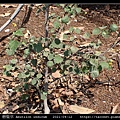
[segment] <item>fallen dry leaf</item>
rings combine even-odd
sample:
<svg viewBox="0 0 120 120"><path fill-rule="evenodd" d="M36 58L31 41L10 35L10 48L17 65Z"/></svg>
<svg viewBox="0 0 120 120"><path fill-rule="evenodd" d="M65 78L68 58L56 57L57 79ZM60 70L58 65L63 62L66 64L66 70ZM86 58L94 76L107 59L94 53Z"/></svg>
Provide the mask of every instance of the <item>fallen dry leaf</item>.
<svg viewBox="0 0 120 120"><path fill-rule="evenodd" d="M75 112L79 114L89 114L95 111L95 110L83 107L82 107L75 105L70 105L69 108L70 110Z"/></svg>
<svg viewBox="0 0 120 120"><path fill-rule="evenodd" d="M54 110L59 108L59 105L57 99L51 101L53 105L52 108Z"/></svg>
<svg viewBox="0 0 120 120"><path fill-rule="evenodd" d="M13 79L14 78L3 75L0 75L0 78L2 78L12 81Z"/></svg>
<svg viewBox="0 0 120 120"><path fill-rule="evenodd" d="M56 98L55 100L51 100L51 103L56 106L58 106L58 102Z"/></svg>
<svg viewBox="0 0 120 120"><path fill-rule="evenodd" d="M42 6L44 4L35 4L35 6Z"/></svg>
<svg viewBox="0 0 120 120"><path fill-rule="evenodd" d="M55 93L55 97L57 98L61 95L59 93Z"/></svg>
<svg viewBox="0 0 120 120"><path fill-rule="evenodd" d="M18 109L22 108L26 106L24 103L19 104L21 105L15 105L12 109L12 111L14 111Z"/></svg>
<svg viewBox="0 0 120 120"><path fill-rule="evenodd" d="M74 94L73 91L62 91L62 94L65 95L70 96Z"/></svg>
<svg viewBox="0 0 120 120"><path fill-rule="evenodd" d="M80 91L75 95L79 96L83 96L84 95L83 92Z"/></svg>
<svg viewBox="0 0 120 120"><path fill-rule="evenodd" d="M66 30L62 32L61 33L59 37L59 38L61 41L66 40L67 41L68 40L69 42L69 39L65 38L67 39L63 38L64 33L65 34L70 34L70 31L68 30ZM82 30L85 28L83 27L73 27L75 30L76 28Z"/></svg>
<svg viewBox="0 0 120 120"><path fill-rule="evenodd" d="M35 112L38 108L38 105L37 107L31 110L30 111L31 114L35 114Z"/></svg>
<svg viewBox="0 0 120 120"><path fill-rule="evenodd" d="M26 30L28 31L24 34L24 38L26 38L26 39L30 37L30 35L31 35L29 30Z"/></svg>
<svg viewBox="0 0 120 120"><path fill-rule="evenodd" d="M1 4L0 6L7 8L14 7L14 8L18 6L17 4Z"/></svg>
<svg viewBox="0 0 120 120"><path fill-rule="evenodd" d="M78 90L77 90L75 85L70 84L68 85L70 89L77 93L78 93Z"/></svg>
<svg viewBox="0 0 120 120"><path fill-rule="evenodd" d="M19 107L17 104L15 107L13 107L12 111L14 111L20 108Z"/></svg>
<svg viewBox="0 0 120 120"><path fill-rule="evenodd" d="M57 98L57 100L59 107L61 111L63 110L64 102L62 102L60 98Z"/></svg>
<svg viewBox="0 0 120 120"><path fill-rule="evenodd" d="M11 86L15 87L16 86L16 82L12 82L11 85Z"/></svg>
<svg viewBox="0 0 120 120"><path fill-rule="evenodd" d="M80 46L81 47L85 47L90 45L92 43L87 42L83 42Z"/></svg>
<svg viewBox="0 0 120 120"><path fill-rule="evenodd" d="M60 88L59 90L59 94L60 93L66 89L64 88Z"/></svg>
<svg viewBox="0 0 120 120"><path fill-rule="evenodd" d="M18 77L19 72L18 74L18 72L13 72L11 73L15 78Z"/></svg>
<svg viewBox="0 0 120 120"><path fill-rule="evenodd" d="M70 114L69 107L68 109L69 104L67 103L66 102L62 108L62 113L65 114Z"/></svg>
<svg viewBox="0 0 120 120"><path fill-rule="evenodd" d="M52 73L52 76L55 78L60 78L61 76L60 71L58 69L56 72Z"/></svg>
<svg viewBox="0 0 120 120"><path fill-rule="evenodd" d="M3 101L0 101L0 108L3 108L5 105Z"/></svg>
<svg viewBox="0 0 120 120"><path fill-rule="evenodd" d="M115 112L118 107L119 103L117 103L112 109L111 114L115 114Z"/></svg>
<svg viewBox="0 0 120 120"><path fill-rule="evenodd" d="M0 92L4 92L4 90L2 86L0 84Z"/></svg>
<svg viewBox="0 0 120 120"><path fill-rule="evenodd" d="M64 106L64 102L62 102L60 98L57 98L57 100L60 106Z"/></svg>
<svg viewBox="0 0 120 120"><path fill-rule="evenodd" d="M65 34L69 34L70 33L69 30L65 30L67 31L61 32L61 33L59 37L59 38L61 41L66 40L68 39L63 38L64 33Z"/></svg>
<svg viewBox="0 0 120 120"><path fill-rule="evenodd" d="M88 80L90 80L90 77L88 75L84 75L84 77Z"/></svg>
<svg viewBox="0 0 120 120"><path fill-rule="evenodd" d="M81 30L84 30L85 27L81 27L83 26L79 27L73 27L76 29L77 28Z"/></svg>
<svg viewBox="0 0 120 120"><path fill-rule="evenodd" d="M68 110L67 106L65 104L62 109L62 113L64 114L68 114L69 113Z"/></svg>
<svg viewBox="0 0 120 120"><path fill-rule="evenodd" d="M12 13L2 13L4 14L0 14L0 17L6 17L10 15Z"/></svg>
<svg viewBox="0 0 120 120"><path fill-rule="evenodd" d="M8 114L9 113L8 109L6 110L1 114Z"/></svg>

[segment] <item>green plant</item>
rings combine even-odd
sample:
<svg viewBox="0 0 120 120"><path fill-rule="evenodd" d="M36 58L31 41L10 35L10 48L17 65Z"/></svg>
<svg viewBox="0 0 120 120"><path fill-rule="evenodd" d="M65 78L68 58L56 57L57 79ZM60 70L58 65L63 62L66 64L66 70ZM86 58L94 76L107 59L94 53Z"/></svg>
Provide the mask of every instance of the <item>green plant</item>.
<svg viewBox="0 0 120 120"><path fill-rule="evenodd" d="M97 28L93 29L92 34L95 35L103 35L101 36L105 38L109 37L109 36L112 32L116 32L118 29L118 28L117 24L114 23L109 26L104 26Z"/></svg>
<svg viewBox="0 0 120 120"><path fill-rule="evenodd" d="M49 4L47 4L43 7L43 11L45 14L45 35L44 37L36 38L32 36L26 40L26 39L23 38L24 34L23 31L26 29L22 28L18 29L17 31L13 33L13 36L8 45L6 51L8 55L12 55L17 58L18 56L22 56L23 64L22 68L20 65L20 61L16 59L11 60L9 65L4 66L5 69L3 74L15 77L13 72L17 71L17 79L21 82L22 86L19 86L26 89L27 89L29 84L35 86L38 90L41 97L42 95L41 99L46 100L47 94L48 77L52 77L52 73L57 72L55 71L59 70L62 77L66 75L73 74L79 75L80 74L87 74L94 78L98 77L100 73L103 69L108 69L110 68L109 61L104 56L100 57L101 51L97 50L102 43L99 39L95 44L95 42L91 42L88 46L80 48L73 45L69 45L64 42L64 40L68 40L70 44L71 43L75 42L75 37L71 35L76 34L81 34L81 29L77 28L71 26L68 31L68 32L65 33L65 28L73 17L80 14L82 9L76 6L78 5L74 4L64 4L57 5L63 8L62 16L58 15L54 13L49 14ZM105 25L105 27L95 28L92 32L93 35L101 35L104 37L108 36L108 34L117 30L117 26L115 24L111 25L109 30ZM87 32L83 35L84 40L89 38L91 34ZM49 29L48 28L48 21L52 22L53 24L53 28ZM43 88L43 86L46 86L44 90L39 88ZM86 51L89 47L90 51ZM59 36L63 32L62 36L63 37ZM67 34L70 33L69 35Z"/></svg>

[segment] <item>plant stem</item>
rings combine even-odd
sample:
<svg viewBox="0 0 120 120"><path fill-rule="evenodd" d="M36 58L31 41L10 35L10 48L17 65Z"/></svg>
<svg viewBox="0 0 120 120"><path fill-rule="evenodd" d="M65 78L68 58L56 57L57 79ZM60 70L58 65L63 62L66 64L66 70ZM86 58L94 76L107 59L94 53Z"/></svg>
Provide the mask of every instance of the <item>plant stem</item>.
<svg viewBox="0 0 120 120"><path fill-rule="evenodd" d="M49 6L51 5L47 4L46 3L45 16L45 36L46 42L45 43L45 47L48 47L48 40L47 42L48 34L48 22L49 10ZM46 65L45 70L45 74L44 85L44 92L47 93L48 91L48 68ZM50 110L47 103L47 95L46 98L44 100L44 112L45 114L49 114L50 112ZM45 59L46 64L47 64L47 59Z"/></svg>

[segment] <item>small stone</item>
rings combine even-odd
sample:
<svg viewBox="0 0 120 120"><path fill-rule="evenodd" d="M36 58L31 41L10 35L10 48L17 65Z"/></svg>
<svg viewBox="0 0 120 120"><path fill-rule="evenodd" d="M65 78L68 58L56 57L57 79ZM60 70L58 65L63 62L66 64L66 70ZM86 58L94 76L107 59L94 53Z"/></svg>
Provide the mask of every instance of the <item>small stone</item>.
<svg viewBox="0 0 120 120"><path fill-rule="evenodd" d="M10 32L10 29L6 29L5 32Z"/></svg>

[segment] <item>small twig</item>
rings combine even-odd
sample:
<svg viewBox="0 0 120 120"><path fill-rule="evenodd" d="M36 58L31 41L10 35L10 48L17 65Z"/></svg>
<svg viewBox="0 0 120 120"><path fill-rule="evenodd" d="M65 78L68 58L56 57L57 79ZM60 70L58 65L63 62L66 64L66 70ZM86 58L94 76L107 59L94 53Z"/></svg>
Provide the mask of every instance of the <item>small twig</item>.
<svg viewBox="0 0 120 120"><path fill-rule="evenodd" d="M19 4L19 5L16 9L15 11L7 22L0 28L0 32L12 22L12 21L20 11L24 4Z"/></svg>
<svg viewBox="0 0 120 120"><path fill-rule="evenodd" d="M63 114L63 109L64 103L61 102L60 98L57 98L57 102L60 108L60 110Z"/></svg>
<svg viewBox="0 0 120 120"><path fill-rule="evenodd" d="M13 78L12 77L8 77L3 75L0 75L0 78L2 78L6 79L10 81L13 81Z"/></svg>
<svg viewBox="0 0 120 120"><path fill-rule="evenodd" d="M118 68L120 71L120 55L117 55L117 62Z"/></svg>
<svg viewBox="0 0 120 120"><path fill-rule="evenodd" d="M106 53L111 49L115 47L120 41L119 39L118 41L119 34L118 32L118 36L116 38L114 43L105 51L103 52L105 53L100 54L99 58L101 56L102 56Z"/></svg>

